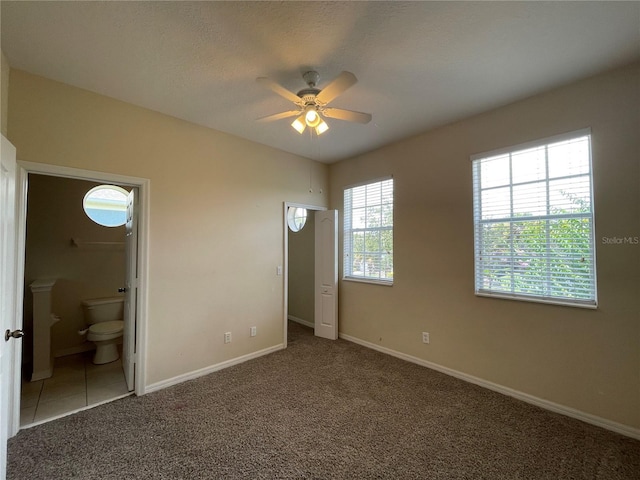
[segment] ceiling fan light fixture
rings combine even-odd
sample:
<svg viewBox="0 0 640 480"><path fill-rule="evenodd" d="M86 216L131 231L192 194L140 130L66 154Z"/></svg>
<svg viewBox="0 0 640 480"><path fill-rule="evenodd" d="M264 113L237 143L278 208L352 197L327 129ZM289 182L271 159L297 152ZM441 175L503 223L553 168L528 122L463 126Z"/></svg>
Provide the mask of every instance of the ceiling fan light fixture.
<svg viewBox="0 0 640 480"><path fill-rule="evenodd" d="M316 105L306 105L304 112L304 118L307 126L314 128L318 126L322 120L320 116L316 110Z"/></svg>
<svg viewBox="0 0 640 480"><path fill-rule="evenodd" d="M292 122L291 126L299 133L302 134L306 128L305 115L302 115Z"/></svg>
<svg viewBox="0 0 640 480"><path fill-rule="evenodd" d="M321 120L320 119L320 123L315 127L316 134L319 135L320 135L328 130L329 128L328 124L325 121Z"/></svg>
<svg viewBox="0 0 640 480"><path fill-rule="evenodd" d="M317 112L313 109L308 109L308 110L305 115L305 119L307 123L309 126L313 126L313 124L317 123L318 117L318 116Z"/></svg>

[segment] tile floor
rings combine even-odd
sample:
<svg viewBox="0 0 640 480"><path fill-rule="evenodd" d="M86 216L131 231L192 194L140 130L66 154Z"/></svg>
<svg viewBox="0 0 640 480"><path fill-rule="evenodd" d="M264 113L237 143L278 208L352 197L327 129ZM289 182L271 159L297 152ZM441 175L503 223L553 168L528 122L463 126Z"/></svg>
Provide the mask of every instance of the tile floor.
<svg viewBox="0 0 640 480"><path fill-rule="evenodd" d="M23 381L21 391L21 408L20 425L24 426L49 419L77 409L96 404L128 394L121 360L103 365L94 365L92 361L93 351L55 359L53 377L35 382Z"/></svg>

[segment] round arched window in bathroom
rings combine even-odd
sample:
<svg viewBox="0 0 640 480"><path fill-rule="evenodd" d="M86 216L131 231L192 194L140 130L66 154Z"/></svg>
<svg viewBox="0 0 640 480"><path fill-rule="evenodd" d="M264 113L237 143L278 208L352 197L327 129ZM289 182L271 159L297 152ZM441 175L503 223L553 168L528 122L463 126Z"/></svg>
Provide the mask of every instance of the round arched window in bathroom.
<svg viewBox="0 0 640 480"><path fill-rule="evenodd" d="M118 186L110 185L99 185L89 190L86 194L83 200L83 208L88 217L96 223L103 226L110 227L116 227L124 225L126 221L126 209L128 193L126 190Z"/></svg>
<svg viewBox="0 0 640 480"><path fill-rule="evenodd" d="M304 226L306 222L307 218L307 209L300 207L289 207L288 211L287 216L288 225L291 231L296 232L300 231Z"/></svg>

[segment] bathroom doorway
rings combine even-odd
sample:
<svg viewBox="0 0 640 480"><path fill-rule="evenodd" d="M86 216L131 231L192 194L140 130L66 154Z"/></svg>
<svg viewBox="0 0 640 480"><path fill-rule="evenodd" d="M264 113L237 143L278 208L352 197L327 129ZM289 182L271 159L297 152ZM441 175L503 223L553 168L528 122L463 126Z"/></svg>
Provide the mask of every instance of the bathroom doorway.
<svg viewBox="0 0 640 480"><path fill-rule="evenodd" d="M147 248L146 209L149 180L22 162L24 196L23 218L17 223L25 257L21 275L24 279L23 310L24 331L32 336L23 344L23 369L14 381L14 388L21 388L19 412L13 412L21 428L39 423L135 393L144 394L144 370L141 364L133 361L144 347L146 310L146 254ZM118 296L126 287L131 318L125 318L125 334L118 341L119 360L99 365L92 363L95 344L79 334L87 325L83 316L82 300ZM110 227L96 224L83 209L83 199L91 189L105 184L118 186L126 193L135 192L139 200L129 210L140 217L139 234L133 249L129 248L126 226ZM37 371L33 368L34 356L33 292L31 286L38 279L50 284L51 321L49 351L39 356L50 357L50 375L46 374L47 359L39 361L46 366ZM123 366L123 358L130 367L129 386Z"/></svg>

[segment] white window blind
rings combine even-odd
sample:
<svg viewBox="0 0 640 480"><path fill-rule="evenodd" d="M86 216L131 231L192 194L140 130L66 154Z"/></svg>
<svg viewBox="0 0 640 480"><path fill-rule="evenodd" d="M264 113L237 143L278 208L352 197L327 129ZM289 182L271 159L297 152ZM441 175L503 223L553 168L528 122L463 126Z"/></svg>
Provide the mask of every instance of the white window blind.
<svg viewBox="0 0 640 480"><path fill-rule="evenodd" d="M356 279L391 284L393 280L393 178L344 189L344 279Z"/></svg>
<svg viewBox="0 0 640 480"><path fill-rule="evenodd" d="M477 294L574 305L596 306L596 290L590 134L587 130L503 151L472 157L473 169L475 243L475 288Z"/></svg>

